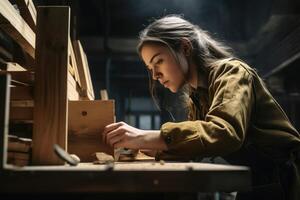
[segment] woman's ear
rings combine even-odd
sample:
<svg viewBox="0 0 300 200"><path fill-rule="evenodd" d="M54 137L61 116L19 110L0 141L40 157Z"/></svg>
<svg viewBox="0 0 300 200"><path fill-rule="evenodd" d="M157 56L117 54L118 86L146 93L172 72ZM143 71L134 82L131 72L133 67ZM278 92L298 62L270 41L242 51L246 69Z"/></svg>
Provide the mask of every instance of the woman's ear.
<svg viewBox="0 0 300 200"><path fill-rule="evenodd" d="M192 47L191 43L187 38L183 38L181 42L181 47L183 52L185 56L189 57L191 54Z"/></svg>

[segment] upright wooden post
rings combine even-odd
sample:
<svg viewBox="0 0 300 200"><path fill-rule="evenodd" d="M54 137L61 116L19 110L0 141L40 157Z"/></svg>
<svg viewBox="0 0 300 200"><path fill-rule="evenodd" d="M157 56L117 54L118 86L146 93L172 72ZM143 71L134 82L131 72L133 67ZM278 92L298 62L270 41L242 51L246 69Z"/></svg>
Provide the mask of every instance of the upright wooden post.
<svg viewBox="0 0 300 200"><path fill-rule="evenodd" d="M35 104L34 109L33 147L33 164L38 165L52 165L65 164L54 154L53 145L56 144L60 145L63 149L67 150L67 130L68 124L67 115L68 111L67 96L68 67L69 59L69 50L70 20L70 11L69 7L47 6L49 7L38 7L37 16L36 45L35 87L34 100Z"/></svg>
<svg viewBox="0 0 300 200"><path fill-rule="evenodd" d="M7 148L8 132L9 120L8 122L9 114L9 100L10 92L9 88L10 80L11 78L9 74L0 74L0 158L0 170L2 170L7 162Z"/></svg>

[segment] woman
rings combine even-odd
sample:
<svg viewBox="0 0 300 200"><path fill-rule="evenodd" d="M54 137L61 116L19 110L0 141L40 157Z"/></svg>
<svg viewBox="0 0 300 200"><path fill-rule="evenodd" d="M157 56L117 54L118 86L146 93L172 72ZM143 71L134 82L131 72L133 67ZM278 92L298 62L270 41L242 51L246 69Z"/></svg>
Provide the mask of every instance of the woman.
<svg viewBox="0 0 300 200"><path fill-rule="evenodd" d="M106 127L103 133L104 140L115 148L122 147L137 149L147 149L158 150L156 157L160 159L171 159L186 160L198 157L208 157L221 156L231 164L246 165L252 168L253 180L253 192L246 194L238 194L239 199L300 199L299 155L300 143L299 134L290 122L286 115L267 89L255 71L242 61L234 58L225 46L211 38L205 31L178 16L170 15L157 20L148 26L140 35L140 42L138 46L138 51L142 59L151 73L153 79L158 81L172 92L176 92L188 84L190 94L189 121L174 123L169 122L162 125L161 129L157 131L151 131L141 130L130 126L123 122L111 124Z"/></svg>

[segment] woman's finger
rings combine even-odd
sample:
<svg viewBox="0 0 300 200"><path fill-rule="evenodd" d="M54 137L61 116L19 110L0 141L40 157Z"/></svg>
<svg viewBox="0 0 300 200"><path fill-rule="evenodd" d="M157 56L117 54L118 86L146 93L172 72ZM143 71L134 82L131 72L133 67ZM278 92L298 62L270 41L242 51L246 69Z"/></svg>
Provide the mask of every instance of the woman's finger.
<svg viewBox="0 0 300 200"><path fill-rule="evenodd" d="M109 144L114 147L115 145L123 140L125 136L124 134L119 134L117 135L116 135L109 140Z"/></svg>
<svg viewBox="0 0 300 200"><path fill-rule="evenodd" d="M124 134L125 130L121 127L118 127L118 128L106 134L106 141L105 141L108 145L111 139L112 138L120 134Z"/></svg>
<svg viewBox="0 0 300 200"><path fill-rule="evenodd" d="M119 128L120 126L124 125L124 122L120 122L116 123L113 123L106 126L105 126L104 130L102 134L102 138L103 142L106 142L106 138L108 133L115 129Z"/></svg>

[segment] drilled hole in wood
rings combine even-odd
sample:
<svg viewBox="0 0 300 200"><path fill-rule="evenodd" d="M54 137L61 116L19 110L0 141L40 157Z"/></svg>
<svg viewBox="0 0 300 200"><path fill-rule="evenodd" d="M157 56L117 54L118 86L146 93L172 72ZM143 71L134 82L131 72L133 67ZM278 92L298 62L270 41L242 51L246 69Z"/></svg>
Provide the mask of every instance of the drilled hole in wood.
<svg viewBox="0 0 300 200"><path fill-rule="evenodd" d="M86 116L87 115L87 111L82 111L82 116Z"/></svg>

